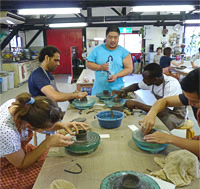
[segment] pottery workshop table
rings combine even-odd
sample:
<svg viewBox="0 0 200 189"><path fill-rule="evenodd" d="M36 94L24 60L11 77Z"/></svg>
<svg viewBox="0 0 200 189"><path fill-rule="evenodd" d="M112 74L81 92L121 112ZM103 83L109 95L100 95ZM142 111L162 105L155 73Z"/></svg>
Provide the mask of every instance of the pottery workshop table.
<svg viewBox="0 0 200 189"><path fill-rule="evenodd" d="M190 61L185 61L184 64L183 64L177 67L186 66L186 68L182 69L176 69L178 68L173 66L171 67L170 68L171 71L176 73L179 74L179 79L181 74L183 77L187 75L190 71L194 70L191 65Z"/></svg>
<svg viewBox="0 0 200 189"><path fill-rule="evenodd" d="M77 90L80 91L81 91L81 88L84 87L89 88L93 87L94 80L95 76L94 71L93 71L89 69L84 69L78 79L76 83ZM86 83L84 80L84 78L87 78L88 80Z"/></svg>
<svg viewBox="0 0 200 189"><path fill-rule="evenodd" d="M106 129L99 127L98 120L94 119L94 115L99 111L109 109L104 106L95 105L92 109L88 110L83 110L81 115L78 113L81 112L70 105L64 117L64 121L67 122L79 117L86 117L86 123L90 124L91 130L99 134L109 134L111 138L101 138L100 144L96 150L90 154L80 155L73 155L70 153L66 152L64 148L51 148L41 170L33 188L34 189L47 189L51 182L57 179L64 179L71 182L79 189L99 189L103 179L110 174L119 171L127 171L129 170L148 174L147 169L153 171L160 170L160 167L155 163L153 159L155 156L162 157L166 155L170 152L179 149L172 145L168 145L166 149L158 154L152 154L142 150L140 150L132 139L132 132L128 126L129 125L135 125L139 127L138 121L145 116L139 113L135 113L124 118L120 127L113 129ZM158 118L156 118L155 128L157 128L168 131L168 130ZM77 163L81 166L83 170L81 174L73 174L65 172L64 169L70 170L75 172L81 169L75 164ZM200 183L196 179L191 185L183 188L191 189L198 188ZM86 113L91 110L96 111L97 112ZM99 103L97 99L96 103Z"/></svg>

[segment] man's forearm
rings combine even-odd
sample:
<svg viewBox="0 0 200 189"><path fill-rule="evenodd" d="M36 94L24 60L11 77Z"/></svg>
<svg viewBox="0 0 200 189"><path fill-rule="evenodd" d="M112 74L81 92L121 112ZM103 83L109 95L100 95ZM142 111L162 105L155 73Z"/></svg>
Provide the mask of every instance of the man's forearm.
<svg viewBox="0 0 200 189"><path fill-rule="evenodd" d="M126 93L131 92L133 92L139 89L140 89L138 85L138 83L134 83L136 84L133 84L123 89Z"/></svg>
<svg viewBox="0 0 200 189"><path fill-rule="evenodd" d="M165 99L161 99L157 101L156 101L153 105L148 114L150 114L154 116L155 116L160 112L166 108L167 108L167 101Z"/></svg>
<svg viewBox="0 0 200 189"><path fill-rule="evenodd" d="M169 138L169 143L174 145L180 148L185 149L195 154L195 156L196 154L199 159L200 157L200 142L199 140L195 140L187 139L179 137L172 135L170 135Z"/></svg>
<svg viewBox="0 0 200 189"><path fill-rule="evenodd" d="M136 108L140 109L146 112L150 112L148 111L150 110L152 106L147 105L139 102L136 103Z"/></svg>
<svg viewBox="0 0 200 189"><path fill-rule="evenodd" d="M76 98L78 98L78 94L76 93L69 93L55 92L57 93L53 93L55 94L51 96L47 96L50 98L54 101L57 102L62 102L75 99Z"/></svg>
<svg viewBox="0 0 200 189"><path fill-rule="evenodd" d="M116 74L118 78L121 77L123 77L131 73L132 73L132 69L130 68L124 68L123 70Z"/></svg>
<svg viewBox="0 0 200 189"><path fill-rule="evenodd" d="M101 70L101 65L91 62L87 62L86 66L88 66L86 67L92 70L95 71Z"/></svg>

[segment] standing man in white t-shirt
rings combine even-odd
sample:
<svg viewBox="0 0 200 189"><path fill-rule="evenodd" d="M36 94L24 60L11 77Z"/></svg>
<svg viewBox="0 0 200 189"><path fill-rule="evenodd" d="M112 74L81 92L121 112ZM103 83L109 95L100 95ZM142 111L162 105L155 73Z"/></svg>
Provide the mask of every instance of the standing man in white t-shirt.
<svg viewBox="0 0 200 189"><path fill-rule="evenodd" d="M158 47L156 51L157 53L158 54L154 55L153 63L155 63L159 64L160 60L160 59L163 55L162 54L162 48L160 47Z"/></svg>
<svg viewBox="0 0 200 189"><path fill-rule="evenodd" d="M199 50L198 48L199 52L195 54L196 55L192 58L191 63L191 64L194 69L198 67L198 66L195 66L194 64L195 60L199 59L199 64L200 66L200 47Z"/></svg>
<svg viewBox="0 0 200 189"><path fill-rule="evenodd" d="M143 74L142 72L143 79L140 83L136 83L129 86L119 91L113 91L113 93L115 93L120 97L124 97L126 96L128 92L133 92L140 89L146 90L150 90L157 100L161 98L170 97L168 96L178 95L182 93L182 91L179 81L174 78L163 74L161 66L155 63L152 63L147 65L144 69ZM186 116L186 106L180 106L182 107L168 108L167 108L161 112L157 115L163 123L167 126L169 130L171 130L180 126L184 124ZM130 109L132 109L137 108L147 112L151 109L151 106L132 100L127 100L125 105Z"/></svg>

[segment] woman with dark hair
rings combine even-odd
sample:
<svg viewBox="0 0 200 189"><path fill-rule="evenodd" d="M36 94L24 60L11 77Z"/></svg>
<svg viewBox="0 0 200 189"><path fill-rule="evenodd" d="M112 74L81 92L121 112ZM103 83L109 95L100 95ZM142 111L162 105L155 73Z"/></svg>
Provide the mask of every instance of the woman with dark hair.
<svg viewBox="0 0 200 189"><path fill-rule="evenodd" d="M180 63L176 63L176 61L175 61L171 58L170 57L172 49L170 47L166 47L164 50L164 57L163 55L160 59L160 64L163 69L163 73L166 74L170 74L170 65L172 64L176 66L178 66L184 63L184 59L183 61L182 59Z"/></svg>
<svg viewBox="0 0 200 189"><path fill-rule="evenodd" d="M30 94L26 93L22 93L15 98L17 99L12 99L4 103L0 108L1 117L0 118L0 154L1 168L0 182L1 188L13 188L28 189L32 187L39 173L41 167L44 161L49 148L52 147L62 147L71 145L74 141L70 141L71 137L64 136L60 134L56 134L52 135L47 138L37 147L27 143L29 143L33 135L32 130L39 132L46 130L52 130L64 129L71 134L73 134L70 128L74 127L78 133L78 125L85 129L86 124L76 122L68 123L70 124L58 122L60 118L60 110L54 102L46 97L38 97L32 98Z"/></svg>
<svg viewBox="0 0 200 189"><path fill-rule="evenodd" d="M157 114L167 107L177 107L185 105L189 105L192 106L193 112L199 126L200 126L200 87L199 89L200 81L200 68L197 68L189 73L182 81L181 84L183 90L183 94L178 95L165 98L158 100L152 107L145 118L139 122L141 124L144 131L144 134L148 134L148 133L154 125L156 116ZM143 138L148 142L152 142L164 144L169 143L190 151L200 158L200 136L195 136L192 140L179 137L159 132L155 132L155 133L147 135Z"/></svg>

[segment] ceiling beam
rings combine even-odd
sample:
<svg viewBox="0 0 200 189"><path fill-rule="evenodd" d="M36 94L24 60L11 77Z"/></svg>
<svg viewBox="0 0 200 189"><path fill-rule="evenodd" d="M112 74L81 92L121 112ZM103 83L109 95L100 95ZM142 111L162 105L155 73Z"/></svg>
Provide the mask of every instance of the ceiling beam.
<svg viewBox="0 0 200 189"><path fill-rule="evenodd" d="M10 41L18 32L23 26L23 24L22 24L15 26L12 31L4 40L0 45L0 50L2 50L8 45Z"/></svg>
<svg viewBox="0 0 200 189"><path fill-rule="evenodd" d="M1 10L15 10L25 8L47 8L74 7L78 7L86 9L86 8L103 7L121 7L132 6L136 6L147 5L145 6L152 5L194 5L198 6L200 1L196 0L169 0L165 1L161 0L156 0L152 1L146 0L124 0L126 1L120 0L114 0L116 1L110 0L76 0L72 1L66 0L65 1L61 0L56 0L58 1L52 0L24 0L1 0Z"/></svg>
<svg viewBox="0 0 200 189"><path fill-rule="evenodd" d="M141 15L137 14L130 16L105 16L91 17L90 14L91 16L90 10L88 14L90 16L88 17L76 17L58 18L54 18L50 19L46 18L36 19L26 19L26 25L41 24L63 23L68 23L87 22L89 23L94 22L104 22L116 21L120 22L131 21L156 21L175 20L179 20L181 21L191 19L199 19L199 15L195 14L189 15L183 14L185 13L178 15Z"/></svg>
<svg viewBox="0 0 200 189"><path fill-rule="evenodd" d="M112 10L119 16L123 15L114 8L111 8L111 10Z"/></svg>
<svg viewBox="0 0 200 189"><path fill-rule="evenodd" d="M41 29L37 31L37 32L28 43L25 47L25 48L29 48L29 47L35 40L40 34L43 30L44 29Z"/></svg>

